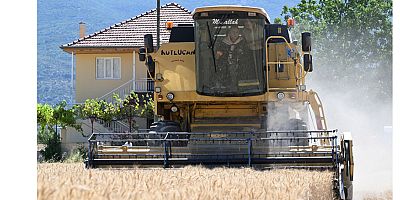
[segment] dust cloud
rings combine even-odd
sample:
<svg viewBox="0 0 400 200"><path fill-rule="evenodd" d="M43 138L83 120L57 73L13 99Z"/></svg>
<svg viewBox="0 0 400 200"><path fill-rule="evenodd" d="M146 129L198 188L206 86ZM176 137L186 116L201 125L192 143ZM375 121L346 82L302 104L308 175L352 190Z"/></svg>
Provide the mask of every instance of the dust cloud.
<svg viewBox="0 0 400 200"><path fill-rule="evenodd" d="M340 81L328 81L322 77L326 77L325 70L319 70L328 67L338 67L336 66L318 66L318 60L314 58L314 72L308 76L311 77L307 84L308 88L316 91L319 95L323 104L327 122L328 129L337 129L341 132L346 131L351 131L353 138L353 147L355 164L353 185L354 189L354 199L362 199L367 193L381 193L392 190L392 102L391 97L385 100L376 92L380 88L375 84L381 81L390 81L392 74L387 73L387 80L369 80L364 82L360 88L350 82L345 83ZM348 74L346 76L361 76L364 74ZM369 73L367 69L361 73ZM392 88L385 88L389 91Z"/></svg>

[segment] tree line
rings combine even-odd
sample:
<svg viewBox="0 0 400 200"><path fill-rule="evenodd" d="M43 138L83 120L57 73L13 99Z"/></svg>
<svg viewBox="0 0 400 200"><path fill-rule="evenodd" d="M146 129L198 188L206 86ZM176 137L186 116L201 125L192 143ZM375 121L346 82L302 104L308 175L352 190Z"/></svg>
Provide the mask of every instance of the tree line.
<svg viewBox="0 0 400 200"><path fill-rule="evenodd" d="M310 78L317 84L315 85L328 83L324 85L333 90L346 91L357 89L357 95L361 96L367 102L378 100L391 103L392 95L392 4L392 0L301 0L300 3L293 7L284 6L281 14L286 20L290 17L295 19L296 25L292 30L297 36L302 32L307 31L312 33L313 45L312 55L314 59L315 75Z"/></svg>

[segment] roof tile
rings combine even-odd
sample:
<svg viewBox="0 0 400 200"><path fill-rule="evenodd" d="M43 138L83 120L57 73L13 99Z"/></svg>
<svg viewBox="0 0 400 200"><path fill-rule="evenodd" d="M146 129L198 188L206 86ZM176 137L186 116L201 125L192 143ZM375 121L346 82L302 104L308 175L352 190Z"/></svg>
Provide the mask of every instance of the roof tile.
<svg viewBox="0 0 400 200"><path fill-rule="evenodd" d="M145 34L153 34L153 37L155 38L156 34L157 14L155 9L151 10L131 18L125 21L117 23L111 26L67 44L62 45L61 48L70 48L93 47L128 47L132 48L144 46L143 39ZM170 3L160 7L160 43L166 43L169 39L169 33L163 25L168 21L172 21L175 24L184 24L193 23L191 12L177 3ZM154 45L156 45L156 39L155 39L153 39Z"/></svg>

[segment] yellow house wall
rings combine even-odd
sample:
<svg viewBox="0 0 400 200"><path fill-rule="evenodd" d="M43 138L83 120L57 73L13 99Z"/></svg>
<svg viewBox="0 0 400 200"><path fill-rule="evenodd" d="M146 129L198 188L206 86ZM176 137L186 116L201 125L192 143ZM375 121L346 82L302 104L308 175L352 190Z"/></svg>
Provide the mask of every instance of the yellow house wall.
<svg viewBox="0 0 400 200"><path fill-rule="evenodd" d="M140 80L147 79L147 65L146 67L144 60L143 62L139 60L139 55L140 54L136 53L136 57L135 61L136 65L135 72L135 78L136 76L135 80Z"/></svg>
<svg viewBox="0 0 400 200"><path fill-rule="evenodd" d="M97 98L102 96L132 79L133 73L133 63L135 62L136 66L135 71L135 80L146 78L146 67L143 62L139 61L138 55L136 52L136 61L133 60L133 53L108 53L106 54L76 54L76 87L76 94L75 99L76 103L80 103L84 102L87 98ZM96 79L96 57L121 57L121 79Z"/></svg>

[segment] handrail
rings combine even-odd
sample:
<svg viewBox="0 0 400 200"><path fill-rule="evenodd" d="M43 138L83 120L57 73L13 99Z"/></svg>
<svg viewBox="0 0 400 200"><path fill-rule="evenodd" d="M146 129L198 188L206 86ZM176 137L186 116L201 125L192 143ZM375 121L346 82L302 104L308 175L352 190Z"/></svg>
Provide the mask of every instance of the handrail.
<svg viewBox="0 0 400 200"><path fill-rule="evenodd" d="M112 121L108 122L100 120L100 123L102 123L104 127L116 133L124 133L129 131L129 126L126 124L120 121ZM107 125L108 124L110 125Z"/></svg>
<svg viewBox="0 0 400 200"><path fill-rule="evenodd" d="M115 88L109 92L100 97L99 99L103 99L107 96L111 94L111 95L116 91L130 83L134 81L132 78L131 80L130 80L127 82L123 84L116 88Z"/></svg>
<svg viewBox="0 0 400 200"><path fill-rule="evenodd" d="M281 36L270 36L266 39L265 46L266 44L266 48L268 45L268 41L271 39L283 39L286 45L289 49L293 49L292 48L289 43L286 39L285 37ZM266 62L267 68L270 63L274 64L275 62L271 63L273 62L267 62L269 61L268 56L268 49L267 47L266 50ZM267 80L267 92L271 91L269 89L269 80ZM299 80L300 81L302 80L297 78L299 77L297 77L295 78ZM279 62L278 60L278 63L282 63L284 62ZM293 63L295 62L290 62L292 63ZM297 67L295 66L294 66L295 68ZM268 79L268 74L267 77ZM306 76L302 77L303 78ZM287 61L289 62L291 61Z"/></svg>
<svg viewBox="0 0 400 200"><path fill-rule="evenodd" d="M123 97L128 94L132 91L137 92L152 92L154 89L154 81L150 79L143 79L141 80L129 80L129 81L110 91L99 98L99 99L104 100L108 102L112 102L113 100L112 98L114 94L118 94L121 98L125 98Z"/></svg>

